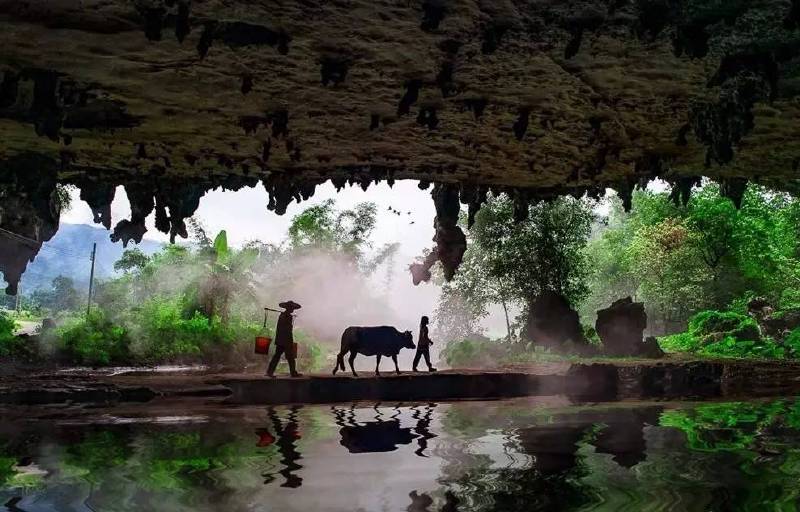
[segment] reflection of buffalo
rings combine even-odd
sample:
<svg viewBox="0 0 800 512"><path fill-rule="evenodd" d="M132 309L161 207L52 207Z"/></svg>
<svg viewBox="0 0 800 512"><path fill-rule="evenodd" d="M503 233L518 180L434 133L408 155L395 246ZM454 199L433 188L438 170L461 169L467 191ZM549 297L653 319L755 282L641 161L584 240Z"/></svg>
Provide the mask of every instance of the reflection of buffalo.
<svg viewBox="0 0 800 512"><path fill-rule="evenodd" d="M408 330L402 333L393 327L382 326L380 327L348 327L342 335L341 346L333 372L334 376L339 369L345 371L344 355L350 352L349 365L354 376L358 376L353 365L356 355L360 353L367 356L377 356L376 367L376 375L379 375L379 365L382 356L391 357L395 365L396 372L400 373L397 361L397 355L402 348L415 349L412 333Z"/></svg>
<svg viewBox="0 0 800 512"><path fill-rule="evenodd" d="M384 421L368 422L361 424L345 426L340 429L341 445L347 448L350 453L370 453L395 451L398 445L410 444L416 436L412 433L410 428L401 428L398 419Z"/></svg>

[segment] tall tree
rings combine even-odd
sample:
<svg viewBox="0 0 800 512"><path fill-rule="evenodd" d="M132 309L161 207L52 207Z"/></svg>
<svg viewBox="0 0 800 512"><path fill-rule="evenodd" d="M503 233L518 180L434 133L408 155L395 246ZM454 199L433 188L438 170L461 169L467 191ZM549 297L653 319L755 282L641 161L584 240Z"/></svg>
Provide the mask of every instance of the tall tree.
<svg viewBox="0 0 800 512"><path fill-rule="evenodd" d="M590 234L592 221L594 217L591 206L586 200L564 197L548 202L540 202L529 206L527 220L516 222L513 202L505 195L490 198L475 218L475 223L469 232L469 245L458 277L444 291L443 302L452 300L447 294L458 294L476 315L484 314L491 304L498 304L507 309L514 305L524 310L544 291L549 290L562 294L575 304L587 294L586 277L588 273L583 249ZM509 329L511 321L507 318Z"/></svg>

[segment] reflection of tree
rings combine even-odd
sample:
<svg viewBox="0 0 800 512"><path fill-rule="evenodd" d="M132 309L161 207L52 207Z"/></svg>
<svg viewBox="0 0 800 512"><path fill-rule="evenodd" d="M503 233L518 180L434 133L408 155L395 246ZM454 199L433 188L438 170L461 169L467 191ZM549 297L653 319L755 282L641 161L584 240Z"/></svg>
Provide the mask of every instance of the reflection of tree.
<svg viewBox="0 0 800 512"><path fill-rule="evenodd" d="M470 453L473 448L480 448L474 441L460 441L448 448L440 447L436 453L447 460L441 481L456 500L460 500L468 510L569 510L595 502L599 490L584 479L591 473L589 461L601 453L611 454L619 467L628 468L646 459L646 446L643 430L645 425L657 422L660 408L595 408L556 411L504 408L501 422L506 443L512 451L529 455L530 461L522 466L496 467L499 463L486 455ZM443 422L451 435L472 439L479 438L496 428L497 411L492 425L491 417L454 408L449 410ZM445 444L454 444L451 437ZM594 453L585 449L593 446Z"/></svg>
<svg viewBox="0 0 800 512"><path fill-rule="evenodd" d="M660 406L630 405L536 408L527 403L513 407L479 402L438 407L435 415L427 406L381 408L374 423L398 421L403 414L410 414L411 446L406 451L417 450L432 417L444 426L446 436L437 430L436 450L422 449L431 459L414 459L420 464L441 464L440 488L395 489L403 500L401 508L447 512L462 511L571 510L596 506L605 510L795 510L800 496L800 407L793 399L761 402L706 403L661 411ZM297 475L300 461L305 466L330 464L331 459L293 460L319 439L337 440L338 429L331 429L329 407L275 407L257 424L226 420L199 424L151 424L53 427L52 422L3 433L6 444L0 443L0 505L21 494L26 497L17 507L36 502L56 510L69 510L84 502L96 510L240 510L257 499L288 491L263 485L262 473L272 470L280 484ZM351 407L333 407L336 423L360 425ZM258 447L253 435L256 426L264 427L275 437L271 445ZM39 487L19 492L19 480L37 472ZM286 440L286 453L282 453L274 423L277 418ZM333 451L358 465L361 455L352 457L334 445ZM347 493L349 482L343 482L342 491Z"/></svg>

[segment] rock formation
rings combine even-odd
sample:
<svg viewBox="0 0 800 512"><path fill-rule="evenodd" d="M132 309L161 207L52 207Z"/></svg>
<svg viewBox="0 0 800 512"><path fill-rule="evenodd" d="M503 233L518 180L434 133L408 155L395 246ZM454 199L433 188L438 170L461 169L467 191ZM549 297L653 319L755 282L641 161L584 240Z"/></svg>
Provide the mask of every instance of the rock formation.
<svg viewBox="0 0 800 512"><path fill-rule="evenodd" d="M54 236L57 230L61 206L54 173L34 174L27 168L5 174L0 173L0 269L7 284L6 293L10 295L16 295L19 281L29 262L33 261L44 243ZM36 163L34 158L30 163Z"/></svg>
<svg viewBox="0 0 800 512"><path fill-rule="evenodd" d="M647 326L647 316L643 304L634 302L629 296L612 303L610 307L597 312L597 318L595 328L603 344L604 353L614 356L629 356L660 357L664 355L654 338L643 339L643 333Z"/></svg>
<svg viewBox="0 0 800 512"><path fill-rule="evenodd" d="M578 314L570 305L568 300L561 295L551 291L545 291L531 303L528 318L528 322L523 331L523 337L536 345L557 350L569 349L574 352L587 345L580 322Z"/></svg>
<svg viewBox="0 0 800 512"><path fill-rule="evenodd" d="M114 238L139 241L144 233L143 217L155 210L160 228L174 237L184 234L183 220L193 212L206 189L264 184L270 195L269 207L281 214L290 201L308 198L320 182L366 187L379 180L411 179L438 184L435 259L443 260L448 275L457 267L463 242L450 214L457 194L474 216L487 190L510 192L523 216L528 202L565 194L601 196L607 187L616 189L628 209L633 189L658 176L673 184L675 201L685 201L699 175L720 181L722 194L739 204L747 179L796 191L800 161L800 33L795 0L721 2L708 0L584 0L568 2L533 0L450 0L399 2L388 0L249 2L242 0L86 0L79 5L69 2L0 0L0 175L9 173L22 158L39 162L25 171L80 186L99 223L109 225L107 208L117 185L123 185L131 200L133 217L116 225Z"/></svg>

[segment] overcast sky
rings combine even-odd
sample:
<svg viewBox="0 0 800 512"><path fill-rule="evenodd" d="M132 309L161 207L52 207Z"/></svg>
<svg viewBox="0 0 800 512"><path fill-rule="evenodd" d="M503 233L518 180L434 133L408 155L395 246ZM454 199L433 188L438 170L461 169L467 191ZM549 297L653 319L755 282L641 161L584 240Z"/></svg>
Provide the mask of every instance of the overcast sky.
<svg viewBox="0 0 800 512"><path fill-rule="evenodd" d="M264 187L246 188L237 192L217 190L208 192L200 201L200 206L194 217L202 223L212 238L219 230L226 229L230 243L236 247L255 239L276 244L283 241L292 218L307 208L333 198L339 209L348 209L361 202L370 201L378 205L377 225L372 238L376 248L388 242L400 242L400 248L395 262L397 275L406 275L408 266L423 250L432 247L434 207L429 190L420 190L415 181L398 181L391 189L385 182L371 186L366 193L358 186L344 188L340 193L329 183L319 186L315 195L308 201L290 204L285 215L279 216L267 209L268 197ZM423 310L433 311L438 298L439 289L431 285L413 287L408 280L397 280L397 292ZM73 201L71 209L62 216L62 222L77 224L92 224L92 214L87 204L79 199L79 190L72 190ZM124 189L119 187L112 206L112 225L130 216L130 207ZM494 308L484 325L491 335L504 335L504 321L498 308ZM148 230L146 238L162 242L168 242L168 236L157 231L154 226L154 214L147 220ZM663 191L667 185L662 182L653 182L649 188ZM599 213L606 213L608 205L602 204L598 206ZM396 216L389 207L402 213Z"/></svg>
<svg viewBox="0 0 800 512"><path fill-rule="evenodd" d="M376 203L378 210L377 224L373 237L376 248L384 243L400 241L402 254L414 256L421 253L424 248L432 246L434 207L429 191L420 190L414 181L397 181L392 189L385 183L371 186L366 193L359 187L346 187L339 194L329 182L319 187L315 195L309 200L299 204L294 202L288 208L286 214L279 216L267 209L268 195L261 185L254 188L246 188L237 192L217 190L208 192L200 201L200 206L194 217L203 223L211 237L221 229L227 230L229 242L237 247L248 241L256 239L266 242L280 243L284 239L292 218L307 208L333 198L340 209L348 209L361 202L369 201ZM87 204L79 199L79 190L72 190L73 200L71 209L62 218L62 222L77 224L92 224L92 214ZM130 216L130 205L121 186L117 191L112 207L112 225ZM148 232L144 237L159 241L168 241L168 235L158 232L154 226L154 214L148 218ZM389 207L402 212L399 216L389 211Z"/></svg>

